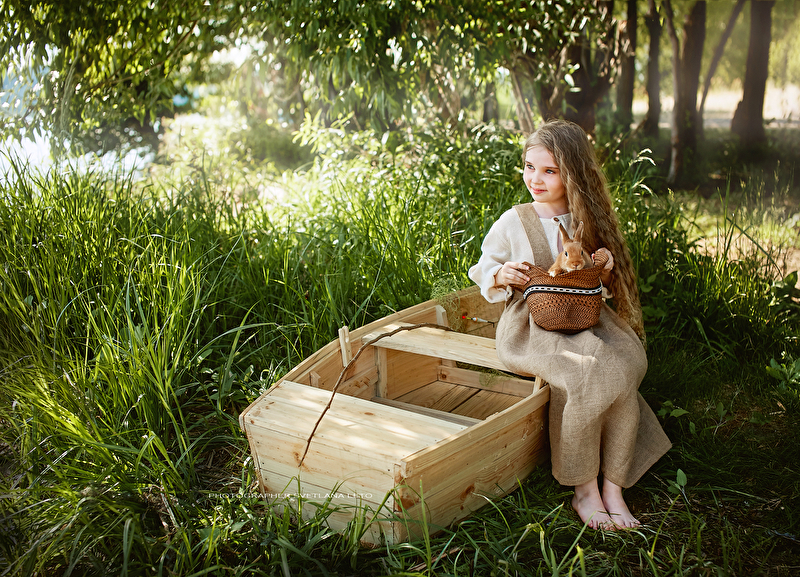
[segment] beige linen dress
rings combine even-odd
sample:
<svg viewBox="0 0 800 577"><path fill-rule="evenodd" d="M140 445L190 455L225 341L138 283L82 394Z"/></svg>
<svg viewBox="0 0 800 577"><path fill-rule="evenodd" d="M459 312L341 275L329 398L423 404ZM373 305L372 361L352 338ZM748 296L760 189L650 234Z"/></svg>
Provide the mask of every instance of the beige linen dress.
<svg viewBox="0 0 800 577"><path fill-rule="evenodd" d="M602 305L599 324L572 336L546 331L530 321L527 307L519 292L512 293L494 286L494 275L506 261L530 262L544 268L549 268L560 248L557 229L559 220L571 232L571 217L565 215L551 219L539 219L531 203L506 211L493 226L483 243L481 260L469 270L469 275L481 288L482 293L491 303L506 299L506 308L497 326L496 345L499 358L510 371L521 375L540 376L550 384L549 427L553 476L563 485L574 486L593 480L601 471L604 477L623 487L631 486L672 446L655 415L637 390L647 370L647 359L642 343L630 327L606 304Z"/></svg>

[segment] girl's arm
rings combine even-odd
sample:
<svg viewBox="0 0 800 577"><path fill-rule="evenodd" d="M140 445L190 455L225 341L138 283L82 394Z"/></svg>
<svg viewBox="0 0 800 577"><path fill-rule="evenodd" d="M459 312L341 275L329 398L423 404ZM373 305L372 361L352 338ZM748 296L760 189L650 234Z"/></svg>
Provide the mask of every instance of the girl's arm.
<svg viewBox="0 0 800 577"><path fill-rule="evenodd" d="M482 295L490 302L503 302L510 296L509 284L526 284L529 280L523 262L534 262L534 257L531 251L530 244L516 210L512 208L507 211L493 224L482 243L480 260L469 271L469 277L480 286Z"/></svg>
<svg viewBox="0 0 800 577"><path fill-rule="evenodd" d="M481 289L481 293L488 302L501 302L506 300L507 294L504 282L506 278L502 270L511 257L512 249L507 233L508 231L507 216L503 215L490 229L482 243L480 260L469 269L469 276Z"/></svg>

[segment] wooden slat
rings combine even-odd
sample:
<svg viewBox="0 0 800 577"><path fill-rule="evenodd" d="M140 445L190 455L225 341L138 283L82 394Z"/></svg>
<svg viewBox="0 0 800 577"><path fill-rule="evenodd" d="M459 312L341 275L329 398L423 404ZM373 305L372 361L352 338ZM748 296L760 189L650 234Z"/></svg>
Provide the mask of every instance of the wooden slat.
<svg viewBox="0 0 800 577"><path fill-rule="evenodd" d="M373 366L366 371L362 372L350 379L343 381L337 390L337 394L369 399L374 395L377 378L377 368ZM335 383L331 383L330 386L322 385L321 388L331 390Z"/></svg>
<svg viewBox="0 0 800 577"><path fill-rule="evenodd" d="M426 407L419 406L395 400L378 397L373 397L371 401L395 407L413 412L438 418L447 421L467 426L471 426L479 422L480 419L473 418L466 416L454 414Z"/></svg>
<svg viewBox="0 0 800 577"><path fill-rule="evenodd" d="M445 382L517 396L523 398L528 396L536 389L534 381L462 368L445 366L439 366L438 380Z"/></svg>
<svg viewBox="0 0 800 577"><path fill-rule="evenodd" d="M342 367L347 366L347 365L353 357L353 352L351 346L350 334L348 326L343 326L338 331L341 355L342 359Z"/></svg>
<svg viewBox="0 0 800 577"><path fill-rule="evenodd" d="M377 379L375 395L384 398L388 398L389 394L389 376L388 351L383 348L374 348L374 354L375 364L377 371Z"/></svg>
<svg viewBox="0 0 800 577"><path fill-rule="evenodd" d="M520 397L480 389L477 393L454 409L453 413L483 420L510 407L520 401Z"/></svg>
<svg viewBox="0 0 800 577"><path fill-rule="evenodd" d="M438 305L435 307L436 315L436 323L444 327L449 327L449 321L447 317L447 312L444 307Z"/></svg>
<svg viewBox="0 0 800 577"><path fill-rule="evenodd" d="M269 501L271 506L280 515L287 505L293 512L298 513L305 519L313 518L318 507L326 507L325 524L334 531L341 532L349 529L348 525L357 517L369 525L361 539L364 543L381 544L381 533L390 541L395 532L394 523L398 517L390 508L394 502L392 497L381 506L384 495L373 495L372 501L351 497L342 491L337 492L335 497L326 505L324 498L316 498L314 494L325 495L331 490L304 481L299 487L296 479L273 476L269 483L260 487L261 491ZM296 493L300 491L304 496L302 511L298 510L298 500L292 497L282 498L273 497L270 495Z"/></svg>
<svg viewBox="0 0 800 577"><path fill-rule="evenodd" d="M330 491L339 483L345 483L348 488L360 492L379 492L383 495L393 484L393 457L384 451L364 452L346 447L333 449L325 438L311 445L301 468L297 464L306 447L305 440L288 434L256 427L250 427L249 436L253 446L258 448L257 464L261 473L262 483L274 486L275 482L267 483L272 474L287 479L299 477L302 481L325 487Z"/></svg>
<svg viewBox="0 0 800 577"><path fill-rule="evenodd" d="M549 387L545 387L498 414L493 415L484 421L472 427L467 428L443 441L423 449L405 459L402 465L401 475L405 478L409 478L418 470L428 466L432 463L449 462L458 462L458 455L465 457L476 444L490 440L499 434L509 426L524 420L525 416L546 405L549 400Z"/></svg>
<svg viewBox="0 0 800 577"><path fill-rule="evenodd" d="M418 406L426 407L449 413L477 393L478 389L445 383L435 382L419 388L404 395L397 399L401 401Z"/></svg>
<svg viewBox="0 0 800 577"><path fill-rule="evenodd" d="M499 360L496 352L494 339L428 327L424 327L401 332L376 342L373 346L404 351L427 356L458 361L500 370L506 370L504 366ZM364 336L364 340L372 340L403 325L401 324L387 324L379 330Z"/></svg>
<svg viewBox="0 0 800 577"><path fill-rule="evenodd" d="M394 496L396 506L403 506L406 515L412 518L421 518L420 486L423 491L426 516L444 525L460 520L486 503L488 498L496 498L514 490L518 487L518 481L523 479L539 464L546 460L549 450L545 428L546 418L546 405L527 415L523 421L507 428L488 442L479 443L460 463L455 460L431 463L425 468L419 470L398 487Z"/></svg>
<svg viewBox="0 0 800 577"><path fill-rule="evenodd" d="M406 352L394 350L380 349L374 349L387 351L386 361L388 366L388 383L386 395L377 395L387 398L396 399L408 392L430 383L436 382L438 378L439 367L441 359L428 356L421 356Z"/></svg>
<svg viewBox="0 0 800 577"><path fill-rule="evenodd" d="M342 441L349 440L357 446L374 437L376 443L383 442L416 450L461 431L463 427L452 423L442 422L428 416L411 414L397 408L379 406L367 400L336 394L330 408L321 421L314 437L328 435ZM272 428L300 437L307 438L331 397L330 392L295 383L285 381L270 390L262 403L254 408L247 418L246 425ZM343 447L350 446L346 442ZM406 456L391 452L399 456Z"/></svg>

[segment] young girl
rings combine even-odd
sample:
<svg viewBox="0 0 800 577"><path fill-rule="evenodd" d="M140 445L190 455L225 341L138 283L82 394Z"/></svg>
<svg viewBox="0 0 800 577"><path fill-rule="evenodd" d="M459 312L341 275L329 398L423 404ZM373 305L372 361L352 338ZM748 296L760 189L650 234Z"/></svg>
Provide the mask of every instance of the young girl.
<svg viewBox="0 0 800 577"><path fill-rule="evenodd" d="M506 301L506 307L497 327L496 344L499 359L514 373L540 376L550 384L549 426L553 475L560 484L576 487L572 505L583 522L594 529L632 528L639 525L623 498L622 489L632 486L671 446L655 415L637 391L648 365L643 345L644 331L635 273L594 148L580 126L564 121L547 122L528 138L523 149L523 180L534 200L506 211L493 225L482 244L482 256L468 274L481 288L482 295L490 302ZM508 286L528 282L526 261L547 269L561 250L559 222L571 233L580 221L584 221L583 246L593 253L604 251L609 257L600 279L613 296L616 312L603 303L599 325L571 336L545 330L530 322L527 306L519 293ZM602 490L598 478L602 472Z"/></svg>

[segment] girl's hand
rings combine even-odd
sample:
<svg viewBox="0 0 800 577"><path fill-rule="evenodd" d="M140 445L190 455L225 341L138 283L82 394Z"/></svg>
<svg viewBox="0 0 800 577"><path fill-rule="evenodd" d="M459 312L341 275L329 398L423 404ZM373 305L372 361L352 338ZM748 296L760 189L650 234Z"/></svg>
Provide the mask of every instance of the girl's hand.
<svg viewBox="0 0 800 577"><path fill-rule="evenodd" d="M591 255L594 262L595 256L602 253L602 254L606 255L608 259L605 265L601 274L601 280L605 286L610 282L611 272L614 266L614 259L612 254L607 248L601 248Z"/></svg>
<svg viewBox="0 0 800 577"><path fill-rule="evenodd" d="M495 275L495 286L508 286L512 284L523 285L527 283L530 279L525 273L530 269L522 263L514 262L506 262Z"/></svg>

